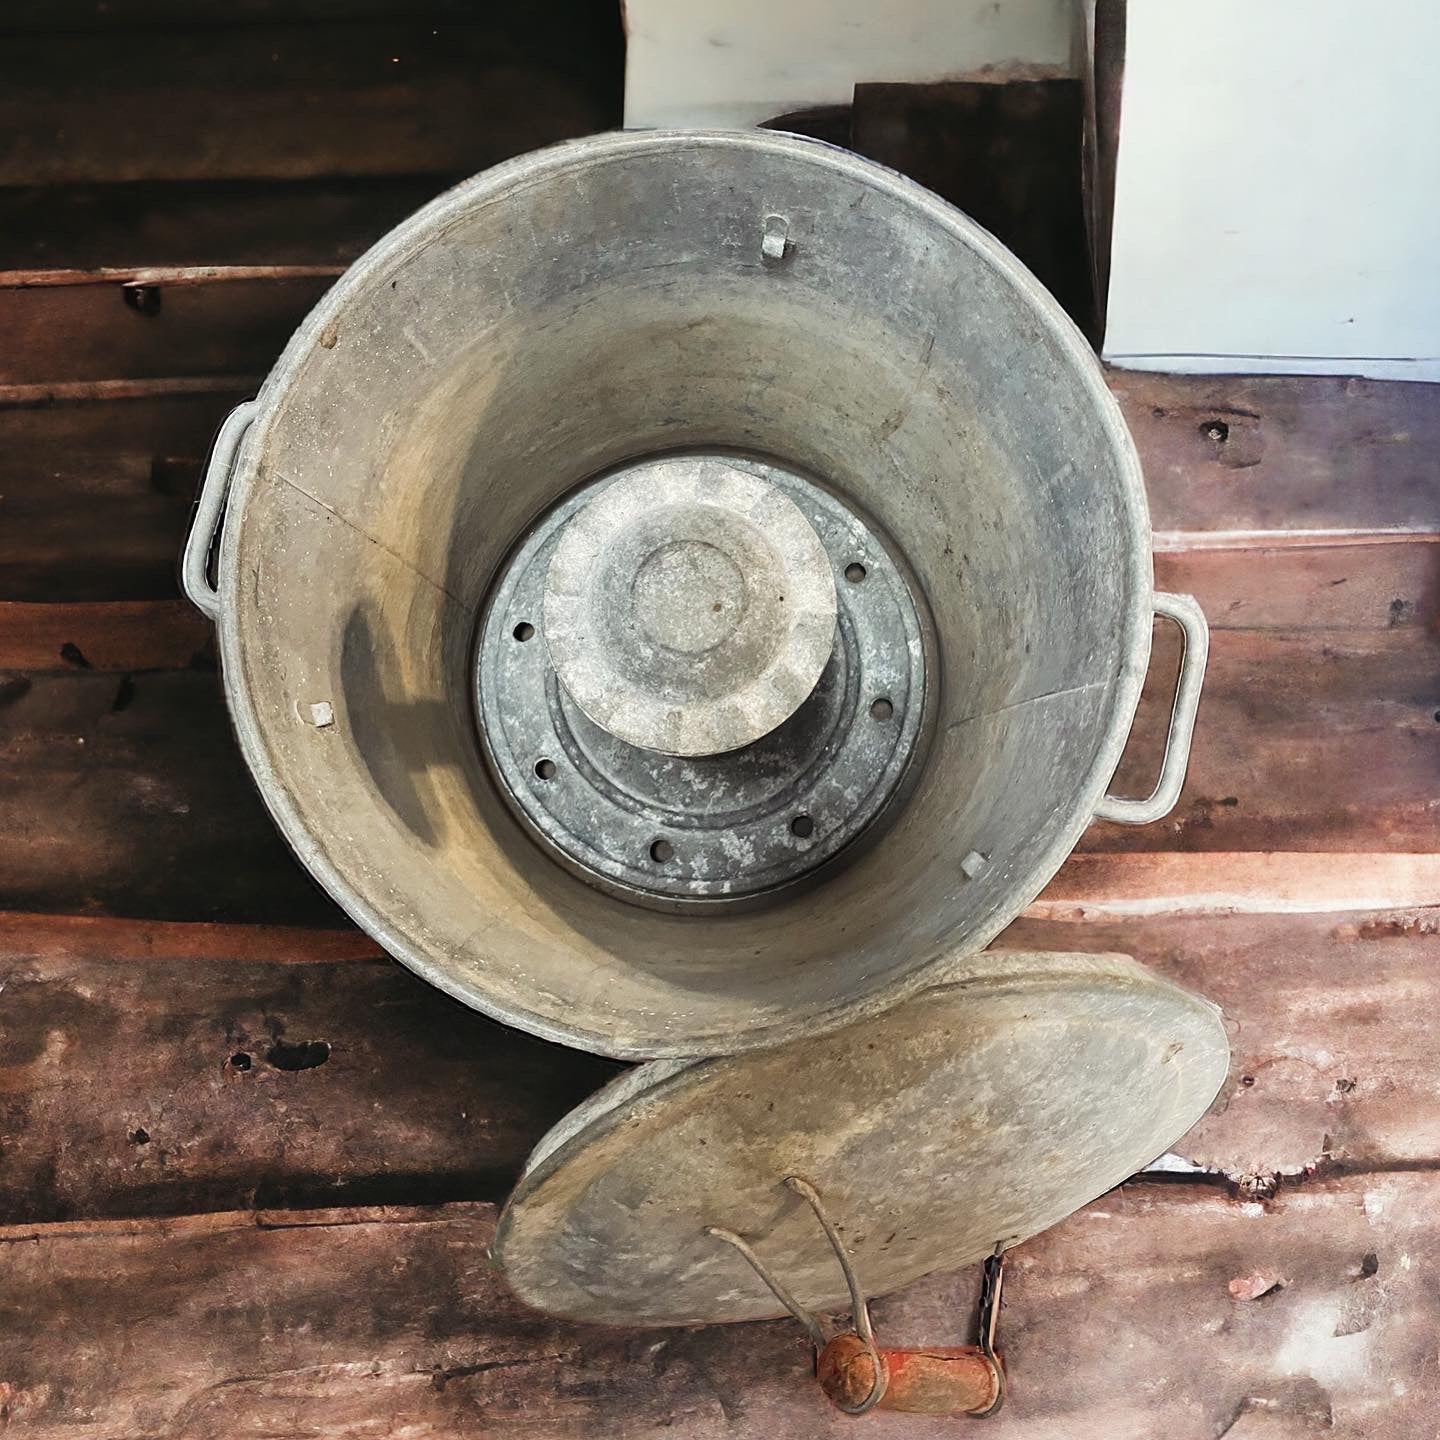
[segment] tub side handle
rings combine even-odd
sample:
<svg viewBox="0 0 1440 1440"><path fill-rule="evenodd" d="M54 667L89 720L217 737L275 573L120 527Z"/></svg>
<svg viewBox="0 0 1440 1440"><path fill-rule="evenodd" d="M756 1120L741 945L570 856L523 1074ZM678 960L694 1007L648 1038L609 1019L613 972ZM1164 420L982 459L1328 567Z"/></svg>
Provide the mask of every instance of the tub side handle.
<svg viewBox="0 0 1440 1440"><path fill-rule="evenodd" d="M219 622L220 596L209 577L209 559L218 541L218 533L239 448L257 413L257 401L246 401L235 407L225 419L215 439L198 496L190 529L186 539L181 562L181 582L186 595L212 622Z"/></svg>
<svg viewBox="0 0 1440 1440"><path fill-rule="evenodd" d="M1106 796L1096 808L1093 818L1137 826L1161 819L1173 809L1183 788L1208 656L1209 636L1207 621L1197 601L1192 596L1157 592L1153 598L1154 613L1176 622L1184 636L1184 648L1159 780L1152 794L1144 801Z"/></svg>

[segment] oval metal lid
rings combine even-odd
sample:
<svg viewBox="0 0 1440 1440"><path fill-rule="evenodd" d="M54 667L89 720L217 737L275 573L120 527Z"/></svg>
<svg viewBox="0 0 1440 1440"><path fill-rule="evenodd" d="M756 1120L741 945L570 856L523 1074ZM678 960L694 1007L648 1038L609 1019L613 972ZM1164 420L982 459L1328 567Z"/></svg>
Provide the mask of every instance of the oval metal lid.
<svg viewBox="0 0 1440 1440"><path fill-rule="evenodd" d="M582 1321L634 1325L713 1323L777 1317L785 1312L737 1252L705 1231L714 1224L743 1234L805 1305L820 1312L845 1308L845 1289L834 1257L808 1206L782 1184L793 1173L812 1182L835 1220L867 1293L880 1296L933 1271L964 1266L1050 1226L1133 1174L1168 1149L1206 1111L1227 1073L1228 1047L1219 1009L1121 956L988 952L953 962L942 982L874 1020L767 1051L705 1060L655 1062L621 1076L566 1117L538 1144L501 1218L493 1255L516 1295L537 1309Z"/></svg>

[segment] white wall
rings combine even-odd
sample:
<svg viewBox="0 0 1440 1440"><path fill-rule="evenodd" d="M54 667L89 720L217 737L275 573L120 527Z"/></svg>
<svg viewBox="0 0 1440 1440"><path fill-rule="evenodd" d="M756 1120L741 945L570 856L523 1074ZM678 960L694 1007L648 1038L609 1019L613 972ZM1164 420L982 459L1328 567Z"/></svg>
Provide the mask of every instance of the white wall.
<svg viewBox="0 0 1440 1440"><path fill-rule="evenodd" d="M1032 66L1071 71L1075 0L625 0L628 40L625 120L628 129L678 126L747 127L797 108L849 102L856 81L932 81L964 75L987 67Z"/></svg>
<svg viewBox="0 0 1440 1440"><path fill-rule="evenodd" d="M1209 0L1201 7L1168 0L1129 0L1105 350L1107 357L1134 368L1191 371L1335 373L1440 381L1440 0Z"/></svg>

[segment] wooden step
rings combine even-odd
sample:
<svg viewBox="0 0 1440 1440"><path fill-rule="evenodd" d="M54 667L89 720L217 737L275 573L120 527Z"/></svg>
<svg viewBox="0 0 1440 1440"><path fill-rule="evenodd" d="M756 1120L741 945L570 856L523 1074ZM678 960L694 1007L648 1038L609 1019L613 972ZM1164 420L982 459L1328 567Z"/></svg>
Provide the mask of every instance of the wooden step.
<svg viewBox="0 0 1440 1440"><path fill-rule="evenodd" d="M1185 548L1156 551L1154 559L1156 589L1193 594L1200 601L1211 629L1348 630L1372 631L1420 625L1435 630L1440 618L1440 534L1376 532L1339 542L1310 536L1304 532L1267 533L1242 546L1204 546L1205 535L1192 531L1180 537Z"/></svg>
<svg viewBox="0 0 1440 1440"><path fill-rule="evenodd" d="M1147 827L1095 824L1081 840L1081 850L1348 851L1421 852L1435 848L1437 832L1436 782L1440 775L1440 644L1435 633L1416 624L1384 630L1214 631L1186 785L1171 816ZM1168 625L1157 636L1156 655L1124 757L1110 788L1115 795L1145 795L1153 788L1168 727L1177 641Z"/></svg>
<svg viewBox="0 0 1440 1440"><path fill-rule="evenodd" d="M341 914L298 865L271 822L235 745L217 674L198 670L133 675L80 670L65 675L10 675L0 683L0 808L6 817L6 844L0 848L0 907L25 911L115 914L139 918L338 924Z"/></svg>
<svg viewBox="0 0 1440 1440"><path fill-rule="evenodd" d="M217 674L202 669L146 674L101 672L103 661L143 658L139 644L66 625L57 616L11 637L16 650L54 647L53 669L71 673L11 673L0 692L0 797L10 818L9 844L0 851L0 907L20 910L94 912L154 918L327 923L336 912L302 874L265 814L231 733ZM1440 669L1433 632L1411 623L1380 631L1216 631L1186 787L1172 816L1149 827L1094 824L1081 839L1081 852L1343 852L1412 854L1434 849L1440 772ZM1157 771L1172 691L1164 661L1158 659L1113 791L1148 794ZM181 657L201 632L176 610L173 636L155 635L155 648Z"/></svg>
<svg viewBox="0 0 1440 1440"><path fill-rule="evenodd" d="M141 181L56 187L41 185L0 188L0 272L103 272L120 267L149 270L178 267L295 266L345 266L375 241L465 174L387 177L321 177L296 181L245 180Z"/></svg>
<svg viewBox="0 0 1440 1440"><path fill-rule="evenodd" d="M356 931L0 914L0 994L4 994L6 1043L0 1057L7 1165L0 1172L0 1223L171 1214L249 1206L499 1199L540 1134L623 1067L489 1022L412 975ZM1434 1057L1440 1050L1440 976L1432 962L1440 920L1436 906L1312 914L1107 915L1102 909L1060 918L1042 902L1001 936L999 948L1124 952L1223 1006L1234 1056L1229 1078L1212 1112L1172 1149L1187 1161L1253 1192L1298 1176L1440 1165L1440 1098L1434 1087Z"/></svg>
<svg viewBox="0 0 1440 1440"><path fill-rule="evenodd" d="M36 1440L124 1435L322 1435L339 1440L402 1432L408 1436L583 1437L829 1437L858 1422L912 1435L953 1433L954 1420L846 1422L815 1391L809 1342L791 1320L723 1327L639 1331L567 1325L521 1309L486 1260L494 1213L486 1206L452 1205L421 1210L253 1211L176 1221L9 1228L0 1278L0 1355L9 1425ZM1433 1276L1440 1259L1440 1176L1415 1173L1300 1186L1261 1206L1197 1185L1127 1185L1012 1252L1001 1325L1011 1398L990 1429L1012 1440L1087 1440L1164 1435L1169 1440L1271 1440L1312 1434L1406 1440L1429 1432L1440 1398L1433 1348L1440 1312ZM978 1277L970 1271L933 1277L874 1307L877 1336L892 1345L969 1342Z"/></svg>
<svg viewBox="0 0 1440 1440"><path fill-rule="evenodd" d="M1415 909L1435 904L1440 896L1440 853L1281 852L1183 852L1101 853L1074 853L1025 914L1035 919L1100 921L1130 917L1208 915L1321 915L1346 911Z"/></svg>
<svg viewBox="0 0 1440 1440"><path fill-rule="evenodd" d="M1440 536L1405 542L1163 552L1155 557L1156 588L1196 595L1213 631L1266 630L1292 633L1400 631L1434 633L1440 610ZM187 666L210 629L194 608L174 598L38 601L0 600L0 669L65 669L76 662L59 657L59 647L69 644L82 651L90 668L112 670ZM172 590L190 510L183 497L151 491L168 530L148 562ZM56 542L77 554L83 516L78 516ZM115 579L103 571L87 573L92 585ZM1174 647L1162 625L1158 645ZM121 502L138 499L139 480ZM92 535L91 545L104 543L104 533ZM31 567L42 562L32 551ZM1157 667L1165 662L1157 649Z"/></svg>
<svg viewBox="0 0 1440 1440"><path fill-rule="evenodd" d="M0 599L42 601L167 599L176 595L178 558L203 459L222 420L232 407L259 389L260 375L171 382L96 383L0 404Z"/></svg>
<svg viewBox="0 0 1440 1440"><path fill-rule="evenodd" d="M6 36L8 82L0 99L0 126L9 139L0 161L0 186L66 185L141 181L467 174L524 151L619 124L624 51L618 13L571 0L539 15L470 12L459 20L423 14L330 25L271 22L233 25L219 40L210 26L168 25Z"/></svg>
<svg viewBox="0 0 1440 1440"><path fill-rule="evenodd" d="M1212 631L1280 630L1294 643L1313 633L1323 647L1333 638L1366 647L1377 633L1404 631L1407 639L1376 642L1401 645L1433 633L1440 615L1440 539L1423 543L1298 547L1260 551L1202 550L1157 555L1156 587L1194 594L1206 611ZM38 671L85 669L113 671L188 667L209 643L212 627L189 603L178 599L127 600L36 602L0 600L0 670ZM1174 641L1162 625L1157 631L1155 702L1163 710ZM176 553L168 558L173 572L188 512L175 505ZM1227 648L1247 642L1228 636L1217 643Z"/></svg>
<svg viewBox="0 0 1440 1440"><path fill-rule="evenodd" d="M404 17L415 19L462 19L475 10L471 0L128 0L123 9L93 0L11 0L0 19L0 32L6 35L72 33L121 34L142 26L172 26L203 27L222 33L238 24L253 24L278 21L335 23Z"/></svg>
<svg viewBox="0 0 1440 1440"><path fill-rule="evenodd" d="M249 377L267 371L299 323L340 273L337 266L232 266L140 268L0 272L0 330L13 339L0 359L0 386L13 387L95 380L148 379L177 375Z"/></svg>
<svg viewBox="0 0 1440 1440"><path fill-rule="evenodd" d="M1440 387L1316 378L1160 377L1111 372L1109 376L1136 437L1147 473L1160 585L1211 592L1211 623L1314 625L1338 611L1379 616L1398 598L1400 618L1426 607L1433 617L1439 590L1435 537L1440 534ZM262 356L251 346L255 370L206 377L63 382L51 379L0 391L0 599L37 600L165 598L175 593L174 560L204 458L227 409L256 390L266 368L315 298L298 280L290 284L291 312L283 325L269 306L273 350ZM98 368L84 357L97 347L118 357L198 307L221 305L230 282L220 279L214 297L183 296L151 317L126 308L118 282L53 289L83 291L106 332L83 337L70 368L91 376ZM1202 428L1218 413L1235 417L1242 407L1253 413L1232 441L1211 441ZM1296 580L1269 594L1270 563L1282 547L1298 552L1285 560ZM203 330L182 338L193 353L221 354L222 340ZM1232 463L1227 446L1249 444L1253 464ZM1261 569L1244 557L1261 552Z"/></svg>
<svg viewBox="0 0 1440 1440"><path fill-rule="evenodd" d="M42 604L0 600L0 669L35 672L77 670L116 672L185 668L200 662L213 668L213 627L210 621L185 599Z"/></svg>
<svg viewBox="0 0 1440 1440"><path fill-rule="evenodd" d="M254 1207L503 1198L529 1151L546 1129L623 1067L575 1050L547 1044L487 1020L385 958L358 932L145 923L0 915L0 980L6 1041L0 1052L5 1164L0 1170L0 1223L220 1210Z"/></svg>
<svg viewBox="0 0 1440 1440"><path fill-rule="evenodd" d="M1170 531L1256 539L1253 532L1303 532L1341 538L1352 531L1440 532L1440 486L1436 482L1440 437L1440 396L1435 385L1338 377L1179 376L1110 370L1109 377L1143 461L1160 547L1171 548Z"/></svg>

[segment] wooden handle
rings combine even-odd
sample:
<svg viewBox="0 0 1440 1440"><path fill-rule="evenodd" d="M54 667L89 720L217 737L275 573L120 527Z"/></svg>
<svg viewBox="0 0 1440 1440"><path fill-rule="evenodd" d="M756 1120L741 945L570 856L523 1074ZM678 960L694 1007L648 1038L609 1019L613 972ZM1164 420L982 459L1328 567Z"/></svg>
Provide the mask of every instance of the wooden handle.
<svg viewBox="0 0 1440 1440"><path fill-rule="evenodd" d="M886 1372L885 1390L875 1408L931 1415L983 1415L993 1412L1001 1395L1002 1379L999 1368L977 1345L920 1349L879 1348L879 1353ZM852 1331L835 1336L820 1352L817 1362L817 1376L828 1397L842 1409L853 1409L870 1394L874 1381L873 1361L863 1341Z"/></svg>

